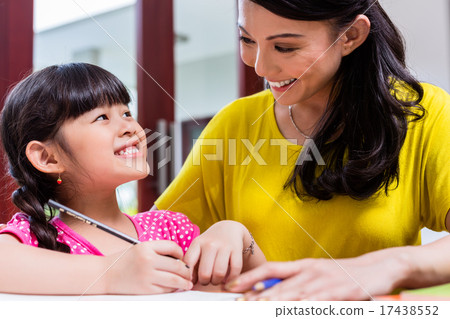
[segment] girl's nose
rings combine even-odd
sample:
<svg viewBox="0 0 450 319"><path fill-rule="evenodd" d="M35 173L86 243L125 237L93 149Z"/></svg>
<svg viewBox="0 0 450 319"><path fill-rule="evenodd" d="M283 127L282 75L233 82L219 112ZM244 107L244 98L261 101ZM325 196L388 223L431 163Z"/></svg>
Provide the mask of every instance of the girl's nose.
<svg viewBox="0 0 450 319"><path fill-rule="evenodd" d="M132 136L136 134L137 132L137 126L135 122L128 119L122 118L121 121L121 125L119 131L119 136Z"/></svg>

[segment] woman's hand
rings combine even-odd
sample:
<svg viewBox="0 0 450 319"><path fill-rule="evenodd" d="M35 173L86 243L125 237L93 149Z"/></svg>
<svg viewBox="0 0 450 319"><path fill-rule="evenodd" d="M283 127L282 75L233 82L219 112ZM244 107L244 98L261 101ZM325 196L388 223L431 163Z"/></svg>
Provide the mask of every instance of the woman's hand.
<svg viewBox="0 0 450 319"><path fill-rule="evenodd" d="M193 285L191 281L191 271L182 260L183 256L182 249L175 243L171 241L162 240L144 242L134 246L120 253L105 257L105 272L106 289L107 293L114 294L154 294L167 293L179 290L190 290ZM167 256L173 256L173 258Z"/></svg>
<svg viewBox="0 0 450 319"><path fill-rule="evenodd" d="M401 254L397 256L384 256L385 252L379 253L375 252L355 258L331 260L327 259L306 259L289 262L273 262L267 263L238 277L234 282L230 282L225 288L232 292L241 292L250 291L256 283L269 278L279 278L284 280L269 289L260 292L252 291L244 295L245 300L368 300L378 295L389 294L399 282L399 278L406 269L404 259Z"/></svg>
<svg viewBox="0 0 450 319"><path fill-rule="evenodd" d="M243 225L238 222L225 220L216 223L194 240L185 255L184 260L194 271L193 275L194 279L194 283L198 282L203 285L212 284L217 285L224 282L229 279L233 279L239 275L243 267L243 249L252 243L248 230Z"/></svg>

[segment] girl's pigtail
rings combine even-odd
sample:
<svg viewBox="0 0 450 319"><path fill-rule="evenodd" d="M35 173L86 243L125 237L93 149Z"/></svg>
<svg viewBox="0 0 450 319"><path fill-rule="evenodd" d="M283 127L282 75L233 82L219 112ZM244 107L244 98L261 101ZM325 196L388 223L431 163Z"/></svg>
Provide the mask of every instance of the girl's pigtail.
<svg viewBox="0 0 450 319"><path fill-rule="evenodd" d="M39 247L62 252L70 253L70 248L65 244L57 241L57 231L55 227L47 221L53 217L51 210L47 216L44 206L48 199L38 198L39 196L43 194L37 187L35 181L31 178L27 178L26 186L22 186L12 193L12 201L20 210L29 216L30 228L31 232L35 235Z"/></svg>

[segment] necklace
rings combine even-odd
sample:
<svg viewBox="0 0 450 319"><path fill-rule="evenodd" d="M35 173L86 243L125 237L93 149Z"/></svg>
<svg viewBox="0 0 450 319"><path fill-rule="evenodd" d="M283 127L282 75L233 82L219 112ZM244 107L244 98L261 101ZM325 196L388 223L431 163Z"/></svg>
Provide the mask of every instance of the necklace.
<svg viewBox="0 0 450 319"><path fill-rule="evenodd" d="M295 123L292 115L292 105L289 105L289 116L292 123L295 129L306 139L311 139L311 137L307 135L301 130L300 129Z"/></svg>

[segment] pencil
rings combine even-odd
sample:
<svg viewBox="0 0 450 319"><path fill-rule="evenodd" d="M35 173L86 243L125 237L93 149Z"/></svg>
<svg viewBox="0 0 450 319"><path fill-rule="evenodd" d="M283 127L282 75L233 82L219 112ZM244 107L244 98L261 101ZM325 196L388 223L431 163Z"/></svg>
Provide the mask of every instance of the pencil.
<svg viewBox="0 0 450 319"><path fill-rule="evenodd" d="M48 201L48 205L57 209L61 212L65 213L88 224L98 228L121 239L126 241L132 244L136 244L140 243L140 241L129 236L104 224L93 219L63 205L51 199Z"/></svg>
<svg viewBox="0 0 450 319"><path fill-rule="evenodd" d="M283 280L276 278L270 278L272 279L267 279L257 283L253 286L253 290L256 291L261 291L272 287L277 284L281 282Z"/></svg>

